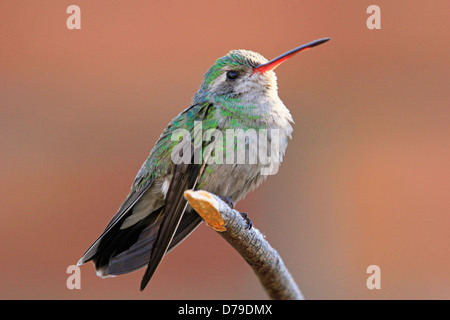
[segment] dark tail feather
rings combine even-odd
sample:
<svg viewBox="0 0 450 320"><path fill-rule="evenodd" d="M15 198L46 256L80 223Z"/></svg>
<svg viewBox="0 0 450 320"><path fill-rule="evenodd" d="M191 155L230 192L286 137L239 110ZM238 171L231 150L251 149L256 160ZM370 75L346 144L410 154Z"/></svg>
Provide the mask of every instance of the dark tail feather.
<svg viewBox="0 0 450 320"><path fill-rule="evenodd" d="M152 249L147 268L141 281L140 290L142 291L147 284L164 256L169 248L181 222L187 208L187 200L185 199L183 194L185 190L195 187L197 179L201 170L201 166L197 164L193 164L187 165L184 164L180 165L176 165L174 170L173 177L166 196L166 204L163 210L164 212L160 227L158 228L157 236Z"/></svg>
<svg viewBox="0 0 450 320"><path fill-rule="evenodd" d="M149 262L151 251L157 235L161 220L156 218L162 209L161 207L158 212L154 212L134 226L121 230L115 227L105 234L100 241L97 252L92 259L94 261L98 276L105 277L115 275L119 275L131 272L146 266ZM184 239L201 223L202 219L194 210L186 212L182 219L175 235L170 244L169 250L171 250Z"/></svg>
<svg viewBox="0 0 450 320"><path fill-rule="evenodd" d="M117 256L125 252L137 243L142 232L147 228L153 230L157 230L159 224L157 220L162 208L159 208L158 210L152 213L134 225L125 229L121 229L119 224L116 225L105 234L100 241L96 252L92 259L99 275L103 277L114 274L109 272L109 267L113 259ZM152 240L150 235L150 240Z"/></svg>

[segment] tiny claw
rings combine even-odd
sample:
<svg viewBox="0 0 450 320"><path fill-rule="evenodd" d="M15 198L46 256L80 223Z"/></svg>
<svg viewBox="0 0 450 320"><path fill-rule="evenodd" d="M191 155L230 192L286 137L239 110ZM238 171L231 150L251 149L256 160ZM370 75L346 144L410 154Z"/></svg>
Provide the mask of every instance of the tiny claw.
<svg viewBox="0 0 450 320"><path fill-rule="evenodd" d="M252 221L248 216L248 214L243 212L239 212L243 218L246 222L247 224L246 229L249 230L252 228Z"/></svg>
<svg viewBox="0 0 450 320"><path fill-rule="evenodd" d="M231 198L223 196L219 196L219 198L223 201L232 209L234 209L234 205L231 199Z"/></svg>

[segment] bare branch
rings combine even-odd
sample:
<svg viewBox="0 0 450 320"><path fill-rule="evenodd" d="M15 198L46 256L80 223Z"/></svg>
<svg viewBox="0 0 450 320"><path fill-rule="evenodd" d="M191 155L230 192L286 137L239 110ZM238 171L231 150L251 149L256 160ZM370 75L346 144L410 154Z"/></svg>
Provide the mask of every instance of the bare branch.
<svg viewBox="0 0 450 320"><path fill-rule="evenodd" d="M250 265L268 294L270 298L282 300L303 300L303 296L296 283L287 269L277 251L271 247L259 230L254 227L248 229L248 221L237 211L231 208L217 196L202 190L197 191L187 190L184 194L190 204L209 226L218 232L245 260Z"/></svg>

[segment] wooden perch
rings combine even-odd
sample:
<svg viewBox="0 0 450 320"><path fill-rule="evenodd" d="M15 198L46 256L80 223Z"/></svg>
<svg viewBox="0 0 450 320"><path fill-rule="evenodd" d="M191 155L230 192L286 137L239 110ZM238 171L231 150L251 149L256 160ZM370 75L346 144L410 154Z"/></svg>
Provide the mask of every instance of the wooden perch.
<svg viewBox="0 0 450 320"><path fill-rule="evenodd" d="M248 228L248 221L237 211L233 209L218 197L208 192L200 190L198 191L187 190L184 194L189 203L211 228L217 231L229 244L235 248L238 252L252 268L271 299L286 300L303 300L303 296L296 283L287 269L277 251L271 247L269 243L265 240L264 235L254 227Z"/></svg>

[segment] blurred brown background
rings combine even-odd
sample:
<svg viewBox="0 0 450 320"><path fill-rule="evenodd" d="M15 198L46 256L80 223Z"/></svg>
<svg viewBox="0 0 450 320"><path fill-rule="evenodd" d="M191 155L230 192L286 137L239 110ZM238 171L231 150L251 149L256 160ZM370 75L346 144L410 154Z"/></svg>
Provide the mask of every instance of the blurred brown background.
<svg viewBox="0 0 450 320"><path fill-rule="evenodd" d="M66 289L66 267L75 263L102 231L127 194L133 178L166 124L188 105L209 65L232 49L251 49L270 59L305 42L329 36L333 41L297 56L277 69L280 97L290 109L295 120L294 135L279 173L237 205L239 210L249 213L254 223L280 253L307 299L393 299L450 298L450 200L450 175L449 34L449 1L213 1L33 1L1 0L0 11L0 298L52 299L106 298L129 299L263 299L267 298L249 267L222 238L204 225L165 258L144 293L138 292L143 270L105 281L96 277L92 263L81 268L81 290ZM381 267L381 290L366 289L366 268L373 263ZM81 7L81 30L66 29L67 7L73 3ZM381 7L381 30L368 30L366 8L373 3Z"/></svg>

